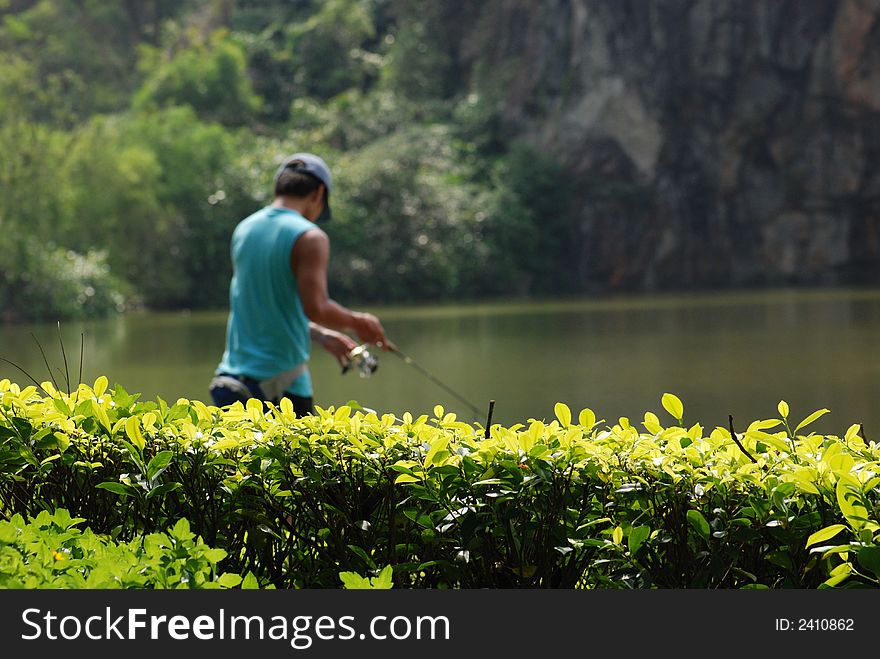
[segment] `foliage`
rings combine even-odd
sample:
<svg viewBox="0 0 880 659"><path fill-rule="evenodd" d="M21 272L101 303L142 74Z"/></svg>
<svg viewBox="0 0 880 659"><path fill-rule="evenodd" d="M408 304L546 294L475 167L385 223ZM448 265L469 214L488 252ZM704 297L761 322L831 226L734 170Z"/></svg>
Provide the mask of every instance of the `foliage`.
<svg viewBox="0 0 880 659"><path fill-rule="evenodd" d="M97 119L83 129L69 154L70 201L64 235L67 242L78 246L107 249L112 269L131 281L151 307L219 306L227 299L230 271L228 241L236 222L251 211L253 202L243 189L246 184L235 158L237 139L220 125L200 122L191 109L182 107L166 109L155 114L137 114L105 120ZM85 220L96 226L93 232L83 233L77 223Z"/></svg>
<svg viewBox="0 0 880 659"><path fill-rule="evenodd" d="M575 419L567 406L558 403L554 419L489 429L462 422L438 406L430 416L379 416L346 406L297 419L288 400L266 409L256 400L222 409L191 400L143 402L101 377L92 387L82 385L71 394L0 382L0 514L30 516L62 507L87 520L92 530L125 540L166 528L182 517L211 545L228 551L222 568L282 587L339 587L339 571L378 576L380 566L392 566L394 585L406 587L698 587L702 588L855 586L876 585L880 446L861 438L856 425L841 436L812 434L806 430L824 409L795 425L781 403L780 418L755 421L734 439L727 429L684 424L685 406L669 393L662 404L674 421L665 427L654 412L646 412L640 432L626 417L607 425L586 408ZM847 542L829 547L825 541L849 536Z"/></svg>
<svg viewBox="0 0 880 659"><path fill-rule="evenodd" d="M39 0L35 2L16 3L19 8L3 16L0 25L0 49L5 53L14 53L33 66L35 77L51 91L51 99L41 106L36 118L56 117L68 122L80 120L97 112L107 112L125 108L136 79L137 42L154 38L157 25L185 7L189 3L169 0L147 0L143 2L103 2L96 0Z"/></svg>
<svg viewBox="0 0 880 659"><path fill-rule="evenodd" d="M0 588L88 588L92 589L127 588L230 588L242 585L242 576L219 572L216 565L227 555L224 550L210 548L192 534L186 520L181 520L165 533L154 533L120 544L107 537L77 528L85 519L72 518L67 510L60 509L53 512L42 511L29 523L20 515L13 515L9 521L0 521ZM247 575L245 586L257 586L253 575Z"/></svg>
<svg viewBox="0 0 880 659"><path fill-rule="evenodd" d="M565 278L550 255L562 253L568 243L562 210L567 192L557 165L523 144L499 161L491 175L492 187L473 182L474 157L445 126L436 126L428 130L396 131L340 161L336 220L326 228L334 246L329 275L334 293L342 299L364 301L395 299L441 299L448 296L505 295L563 289Z"/></svg>
<svg viewBox="0 0 880 659"><path fill-rule="evenodd" d="M352 0L328 0L319 4L320 9L306 21L289 26L288 34L294 69L294 90L297 96L306 96L322 99L328 99L350 88L359 86L369 68L369 62L364 60L360 48L364 42L374 36L375 30L372 19L363 2Z"/></svg>
<svg viewBox="0 0 880 659"><path fill-rule="evenodd" d="M59 318L81 318L100 317L124 310L128 286L110 274L104 252L90 251L83 254L41 243L28 237L4 236L0 240L0 320L15 321L25 318L48 321Z"/></svg>
<svg viewBox="0 0 880 659"><path fill-rule="evenodd" d="M485 240L492 245L496 259L505 264L508 279L520 278L520 293L542 293L565 291L573 286L574 279L569 271L558 266L557 258L566 263L575 263L576 259L567 251L574 242L571 230L572 224L566 210L569 206L572 187L566 178L559 163L547 154L539 152L524 143L515 142L503 157L499 158L492 173L494 178L491 197L493 202L488 211L489 221L485 229Z"/></svg>
<svg viewBox="0 0 880 659"><path fill-rule="evenodd" d="M393 567L387 566L380 571L376 577L365 577L353 572L341 572L339 576L344 588L347 589L374 589L383 590L392 588L392 583Z"/></svg>
<svg viewBox="0 0 880 659"><path fill-rule="evenodd" d="M133 293L151 307L221 306L227 298L230 272L228 242L233 226L256 205L247 192L248 178L235 159L239 139L221 126L200 122L191 109L180 107L149 114L135 114L96 118L65 136L24 119L0 126L0 144L18 152L21 161L0 163L0 184L12 191L0 200L0 225L12 230L0 238L0 265L5 310L15 319L53 319L99 314L117 307L117 292ZM71 253L71 263L61 257Z"/></svg>
<svg viewBox="0 0 880 659"><path fill-rule="evenodd" d="M158 50L144 50L145 56L151 61L150 65L144 65L150 72L143 86L134 96L133 104L136 109L144 109L173 106L188 106L194 109L204 121L217 122L230 126L238 126L246 124L253 118L260 105L260 100L254 93L246 71L246 58L244 50L223 31L218 31L205 40L200 39L195 31L190 33L194 42L163 61Z"/></svg>
<svg viewBox="0 0 880 659"><path fill-rule="evenodd" d="M442 32L442 25L433 14L443 10L435 6L425 6L414 12L407 12L401 17L395 30L389 32L385 42L389 44L386 64L382 68L382 85L394 90L403 97L422 104L428 102L453 96L457 89L455 63L449 50L450 42L449 35Z"/></svg>
<svg viewBox="0 0 880 659"><path fill-rule="evenodd" d="M40 0L0 8L0 147L6 155L0 165L0 225L18 238L3 241L6 289L13 292L48 267L49 255L36 262L9 257L24 244L43 244L90 259L104 253L109 278L124 282L133 302L155 308L217 308L226 305L230 272L229 239L235 224L271 199L271 174L283 155L302 150L318 151L330 162L336 180L330 289L349 304L568 292L574 284L568 270L558 265L572 260L565 176L553 162L523 145L511 144L500 123L502 94L480 78L470 82L459 41L461 21L475 20L479 9L461 0L433 5L387 0L350 0L247 3L150 1L111 3ZM91 315L99 308L84 291L121 288L79 281L77 290L42 296L35 305L6 292L5 319L26 321ZM80 299L94 308L76 308Z"/></svg>
<svg viewBox="0 0 880 659"><path fill-rule="evenodd" d="M338 204L334 201L334 211L339 219L326 227L335 249L329 271L334 293L344 299L371 300L421 298L440 298L446 293L460 289L459 273L464 263L479 258L480 243L476 232L482 215L477 207L478 189L465 183L463 167L459 164L448 131L438 127L432 130L398 132L366 148L340 164Z"/></svg>

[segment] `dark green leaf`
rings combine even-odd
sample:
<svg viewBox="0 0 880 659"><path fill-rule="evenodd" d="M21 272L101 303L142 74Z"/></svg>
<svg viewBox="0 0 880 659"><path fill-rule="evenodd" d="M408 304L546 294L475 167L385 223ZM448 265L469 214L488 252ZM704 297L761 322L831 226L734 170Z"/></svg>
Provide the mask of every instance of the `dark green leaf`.
<svg viewBox="0 0 880 659"><path fill-rule="evenodd" d="M151 480L169 465L174 456L174 453L170 451L161 451L152 458L147 466L147 477Z"/></svg>
<svg viewBox="0 0 880 659"><path fill-rule="evenodd" d="M880 546L872 546L868 547L864 547L858 551L858 560L861 565L868 570L869 570L878 578L880 578Z"/></svg>
<svg viewBox="0 0 880 659"><path fill-rule="evenodd" d="M708 540L710 536L710 526L703 515L698 510L689 510L687 513L687 518L690 523L702 537Z"/></svg>
<svg viewBox="0 0 880 659"><path fill-rule="evenodd" d="M167 483L159 485L151 489L146 496L147 499L163 496L168 493L176 490L182 487L182 483L174 482L172 483Z"/></svg>
<svg viewBox="0 0 880 659"><path fill-rule="evenodd" d="M628 536L628 546L630 553L635 554L650 535L651 529L647 526L639 526L631 529Z"/></svg>

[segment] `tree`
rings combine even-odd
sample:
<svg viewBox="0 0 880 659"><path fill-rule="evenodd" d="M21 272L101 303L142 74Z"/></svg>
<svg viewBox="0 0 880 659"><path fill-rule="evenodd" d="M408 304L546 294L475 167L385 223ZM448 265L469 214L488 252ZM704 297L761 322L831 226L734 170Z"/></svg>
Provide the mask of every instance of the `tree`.
<svg viewBox="0 0 880 659"><path fill-rule="evenodd" d="M191 44L166 57L156 50L144 49L146 61L142 66L150 68L151 72L141 88L134 96L134 108L144 110L186 105L194 109L203 120L219 122L228 126L241 126L250 123L262 103L253 91L246 69L247 62L244 49L230 37L226 30L218 30L204 41L194 29L188 33L192 40Z"/></svg>

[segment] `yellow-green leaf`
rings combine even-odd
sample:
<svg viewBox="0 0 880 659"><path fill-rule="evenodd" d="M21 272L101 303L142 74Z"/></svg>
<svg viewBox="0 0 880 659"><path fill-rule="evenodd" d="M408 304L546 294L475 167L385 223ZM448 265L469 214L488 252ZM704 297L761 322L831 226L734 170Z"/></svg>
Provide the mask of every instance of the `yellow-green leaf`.
<svg viewBox="0 0 880 659"><path fill-rule="evenodd" d="M653 412L646 412L644 418L643 426L645 427L647 431L653 435L663 432L663 428L659 421L658 417Z"/></svg>
<svg viewBox="0 0 880 659"><path fill-rule="evenodd" d="M529 425L528 435L533 444L539 440L544 435L545 427L543 423L539 421L534 421Z"/></svg>
<svg viewBox="0 0 880 659"><path fill-rule="evenodd" d="M791 453L793 449L789 443L784 440L769 434L761 432L757 432L753 433L747 433L747 436L762 442L771 446L781 453Z"/></svg>
<svg viewBox="0 0 880 659"><path fill-rule="evenodd" d="M619 525L612 531L612 539L615 544L620 545L622 542L624 534L623 535L623 530Z"/></svg>
<svg viewBox="0 0 880 659"><path fill-rule="evenodd" d="M787 402L782 399L778 404L777 408L782 418L784 419L788 417L790 411L789 406Z"/></svg>
<svg viewBox="0 0 880 659"><path fill-rule="evenodd" d="M855 439L856 437L860 437L860 424L853 424L847 429L844 440L848 443Z"/></svg>
<svg viewBox="0 0 880 659"><path fill-rule="evenodd" d="M747 429L747 433L754 431L762 431L770 429L775 427L781 424L781 421L778 419L769 419L765 420L760 420L752 422Z"/></svg>
<svg viewBox="0 0 880 659"><path fill-rule="evenodd" d="M226 449L233 448L237 446L239 442L237 440L230 438L226 438L216 442L216 443L212 445L213 450L221 451Z"/></svg>
<svg viewBox="0 0 880 659"><path fill-rule="evenodd" d="M70 444L70 438L65 434L57 431L53 433L53 434L58 446L60 452L64 452L68 448Z"/></svg>
<svg viewBox="0 0 880 659"><path fill-rule="evenodd" d="M570 426L572 415L570 409L565 403L557 402L554 408L555 414L563 428Z"/></svg>
<svg viewBox="0 0 880 659"><path fill-rule="evenodd" d="M94 384L93 389L95 395L100 397L107 390L108 384L108 380L106 376L100 375L96 380Z"/></svg>
<svg viewBox="0 0 880 659"><path fill-rule="evenodd" d="M843 568L842 570L834 569L838 572L823 583L830 587L836 586L846 580L850 575L852 571L851 564L845 563L838 568Z"/></svg>
<svg viewBox="0 0 880 659"><path fill-rule="evenodd" d="M802 468L795 471L793 474L796 486L802 490L814 494L821 494L815 484L816 477L815 470L812 471L807 468Z"/></svg>
<svg viewBox="0 0 880 659"><path fill-rule="evenodd" d="M596 415L590 408L586 408L580 411L579 418L579 423L585 430L589 430L595 425L596 421Z"/></svg>
<svg viewBox="0 0 880 659"><path fill-rule="evenodd" d="M263 402L257 398L251 398L247 400L246 407L247 414L251 421L257 423L263 414Z"/></svg>
<svg viewBox="0 0 880 659"><path fill-rule="evenodd" d="M661 401L664 408L667 412L680 422L683 418L683 403L678 397L670 393L664 393Z"/></svg>
<svg viewBox="0 0 880 659"><path fill-rule="evenodd" d="M846 528L846 526L842 524L836 524L824 528L810 535L807 542L806 547L808 547L828 540L836 535Z"/></svg>
<svg viewBox="0 0 880 659"><path fill-rule="evenodd" d="M108 433L112 433L112 426L106 412L100 404L96 400L92 399L91 402L93 413L100 423Z"/></svg>
<svg viewBox="0 0 880 659"><path fill-rule="evenodd" d="M831 458L828 462L831 469L835 474L845 473L849 474L852 470L855 464L854 458L848 453L839 453Z"/></svg>
<svg viewBox="0 0 880 659"><path fill-rule="evenodd" d="M823 408L811 414L802 421L795 429L794 433L797 434L799 431L831 411Z"/></svg>
<svg viewBox="0 0 880 659"><path fill-rule="evenodd" d="M343 405L336 411L333 418L335 423L339 424L349 419L351 413L351 409L348 405Z"/></svg>
<svg viewBox="0 0 880 659"><path fill-rule="evenodd" d="M137 417L131 415L125 423L125 428L126 434L133 445L143 451L145 447L145 441L139 426L139 421Z"/></svg>
<svg viewBox="0 0 880 659"><path fill-rule="evenodd" d="M447 436L441 436L434 440L425 458L424 464L426 468L432 465L435 457L440 451L445 451L448 445L449 440Z"/></svg>
<svg viewBox="0 0 880 659"><path fill-rule="evenodd" d="M854 486L848 483L844 475L840 475L836 488L837 501L841 511L853 528L857 530L863 528L867 520L867 509L861 505L862 496L860 491Z"/></svg>

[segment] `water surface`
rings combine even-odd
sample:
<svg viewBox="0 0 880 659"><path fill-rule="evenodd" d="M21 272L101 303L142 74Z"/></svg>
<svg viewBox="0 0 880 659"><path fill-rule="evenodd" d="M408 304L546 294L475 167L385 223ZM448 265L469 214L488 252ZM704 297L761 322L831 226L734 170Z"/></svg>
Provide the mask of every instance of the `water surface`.
<svg viewBox="0 0 880 659"><path fill-rule="evenodd" d="M684 400L686 421L699 421L707 426L726 425L728 412L743 421L776 416L776 403L784 397L799 418L822 406L833 411L815 428L841 434L851 422L863 422L868 436L880 437L880 358L880 291L824 290L609 298L588 300L478 304L376 309L391 338L411 357L482 410L495 398L495 420L505 423L553 417L553 403L564 400L575 411L587 405L608 421L624 415L637 422L648 409L667 419L658 401L664 392L674 392ZM85 335L83 378L91 382L100 374L148 397L208 399L207 384L223 350L226 314L221 312L197 313L139 313L104 321L64 324L61 330L72 378L78 375L80 336ZM380 354L380 367L373 377L342 376L334 359L316 347L311 366L319 405L341 404L353 399L380 412L429 412L437 402L470 421L475 416L468 408L392 354ZM56 325L0 327L0 357L11 359L41 380L49 377L31 333L39 339L53 368L64 370ZM0 375L25 384L26 378L7 364L0 364Z"/></svg>

